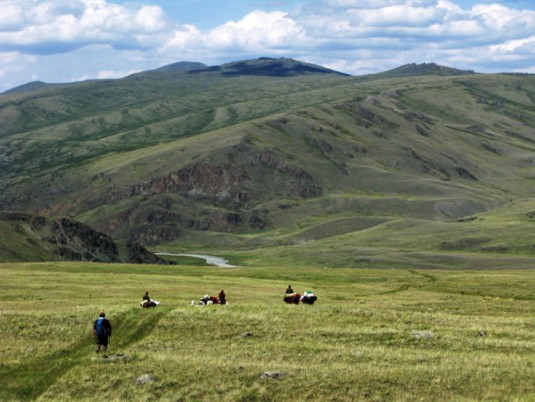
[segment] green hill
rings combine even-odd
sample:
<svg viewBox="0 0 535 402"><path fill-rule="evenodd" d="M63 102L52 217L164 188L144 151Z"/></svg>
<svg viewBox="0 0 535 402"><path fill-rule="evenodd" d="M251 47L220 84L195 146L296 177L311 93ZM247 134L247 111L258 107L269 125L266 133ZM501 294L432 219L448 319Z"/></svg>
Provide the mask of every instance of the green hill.
<svg viewBox="0 0 535 402"><path fill-rule="evenodd" d="M448 76L466 75L475 74L475 72L471 70L462 70L445 66L438 65L435 63L421 63L423 64L410 63L382 73L378 74L379 76L388 77L402 77L427 75Z"/></svg>
<svg viewBox="0 0 535 402"><path fill-rule="evenodd" d="M52 219L34 215L21 213L11 213L1 212L0 217L0 262L53 261L60 261L65 260L76 261L116 263L144 263L161 264L166 262L135 242L117 242L105 234L96 231L87 225L66 218Z"/></svg>
<svg viewBox="0 0 535 402"><path fill-rule="evenodd" d="M437 256L439 267L454 263L450 257L505 255L531 257L535 251L531 233L535 138L535 78L531 76L476 74L434 65L408 65L395 72L361 77L351 77L289 59L260 59L213 67L167 68L141 73L119 80L96 81L0 96L0 209L30 212L53 217L70 216L114 237L168 250L224 250L249 265L260 259L291 259L304 263L331 261L336 265L349 266L408 260L431 265L430 256Z"/></svg>

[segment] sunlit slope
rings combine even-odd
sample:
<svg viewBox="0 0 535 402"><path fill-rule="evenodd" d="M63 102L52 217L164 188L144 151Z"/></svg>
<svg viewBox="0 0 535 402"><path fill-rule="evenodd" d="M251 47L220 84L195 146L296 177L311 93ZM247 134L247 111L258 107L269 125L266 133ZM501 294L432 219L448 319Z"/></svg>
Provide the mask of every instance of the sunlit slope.
<svg viewBox="0 0 535 402"><path fill-rule="evenodd" d="M532 137L533 133L530 110L524 110L526 122L510 117L511 109L495 110L473 95L474 89L449 79L424 81L419 88L411 82L397 84L397 94L386 93L327 103L263 119L154 148L142 156L132 152L125 160L115 161L108 170L98 168L93 172L117 178L117 187L135 178L128 197L115 204L125 216L135 216L138 225L160 224L156 237L169 235L168 241L188 230L252 233L262 236L277 236L293 230L320 224L330 236L359 229L359 223L344 224L340 222L361 220L377 222L396 220L402 217L430 220L451 220L485 211L513 200L531 196ZM98 212L83 214L88 222L102 222L98 227L109 230L103 226L117 213L108 214L109 208L99 208ZM128 225L118 222L123 235L137 231L136 224ZM161 178L151 178L156 166ZM355 90L365 91L361 83L354 85ZM425 102L424 107L416 108L415 102ZM449 99L443 95L447 86Z"/></svg>
<svg viewBox="0 0 535 402"><path fill-rule="evenodd" d="M345 76L334 74L326 74L286 78L270 77L236 76L227 77L218 72L192 74L162 71L142 73L120 80L99 81L55 86L39 91L10 94L0 97L0 136L3 153L0 161L2 179L18 176L22 173L34 175L43 171L79 166L96 157L128 151L183 138L267 115L337 98L340 94L334 89L344 83Z"/></svg>
<svg viewBox="0 0 535 402"><path fill-rule="evenodd" d="M515 201L530 203L535 163L535 77L515 75L426 75L393 78L373 76L359 78L325 74L292 77L226 76L212 72L192 75L185 79L171 73L145 73L125 80L79 85L89 92L81 98L75 87L68 88L86 107L72 106L77 113L67 111L65 89L57 89L62 101L34 98L24 107L12 104L1 111L13 125L0 139L3 148L0 205L5 209L23 209L51 215L71 215L109 234L145 244L178 247L242 247L291 246L296 255L310 253L311 241L331 242L345 254L344 262L354 262L352 246L398 250L455 251L459 230L479 224L478 220L462 223L457 220L502 208L504 217L517 214ZM503 221L488 241L467 242L503 253L514 253L517 248L503 245L517 234ZM38 109L37 117L14 131L29 104ZM529 247L522 246L522 253L531 253Z"/></svg>
<svg viewBox="0 0 535 402"><path fill-rule="evenodd" d="M401 217L396 219L351 218L325 221L276 236L266 234L261 241L258 237L236 236L232 240L236 249L240 248L234 257L244 265L279 264L292 264L296 266L357 267L375 267L439 269L506 269L513 268L530 269L534 267L535 239L533 232L535 209L535 201L527 200L506 205L490 212L450 221L434 221ZM209 242L223 247L229 239L219 234L212 237Z"/></svg>

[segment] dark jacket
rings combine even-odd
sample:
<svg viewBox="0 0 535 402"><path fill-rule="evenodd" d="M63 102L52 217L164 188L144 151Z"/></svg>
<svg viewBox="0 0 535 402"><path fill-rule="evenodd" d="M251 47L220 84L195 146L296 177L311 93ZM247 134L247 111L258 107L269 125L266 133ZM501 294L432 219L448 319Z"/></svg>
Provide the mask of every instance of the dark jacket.
<svg viewBox="0 0 535 402"><path fill-rule="evenodd" d="M102 319L104 328L106 330L106 334L108 337L112 335L112 326L110 322L107 318L100 317L99 319L95 320L94 325L94 333L96 337L97 323L98 321Z"/></svg>

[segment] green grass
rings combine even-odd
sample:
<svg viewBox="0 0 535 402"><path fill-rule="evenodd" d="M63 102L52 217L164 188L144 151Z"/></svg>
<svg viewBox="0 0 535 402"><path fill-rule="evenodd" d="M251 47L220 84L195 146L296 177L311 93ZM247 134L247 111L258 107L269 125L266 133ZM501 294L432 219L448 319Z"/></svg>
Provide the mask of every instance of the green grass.
<svg viewBox="0 0 535 402"><path fill-rule="evenodd" d="M533 323L535 274L531 270L471 271L420 270L295 268L290 266L225 269L185 266L153 266L64 263L0 264L2 280L0 342L0 400L99 400L270 401L274 400L363 401L497 400L514 401L535 400ZM114 327L108 359L95 356L91 335L92 322L103 308ZM283 304L281 294L290 282L296 291L314 290L320 299L314 306ZM206 293L216 294L223 287L229 299L229 306L194 307L189 304ZM162 303L160 308L145 310L137 306L145 290ZM137 385L134 380L146 373L156 378L151 384ZM280 371L283 378L260 378L267 371Z"/></svg>

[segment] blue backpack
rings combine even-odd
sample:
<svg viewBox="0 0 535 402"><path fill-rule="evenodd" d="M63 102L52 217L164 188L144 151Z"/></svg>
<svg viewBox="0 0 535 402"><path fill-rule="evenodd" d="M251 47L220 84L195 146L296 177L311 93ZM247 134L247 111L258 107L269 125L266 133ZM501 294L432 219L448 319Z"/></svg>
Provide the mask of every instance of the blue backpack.
<svg viewBox="0 0 535 402"><path fill-rule="evenodd" d="M107 335L107 331L104 324L105 319L103 318L98 318L100 319L96 320L95 327L95 332L97 336L103 336Z"/></svg>

